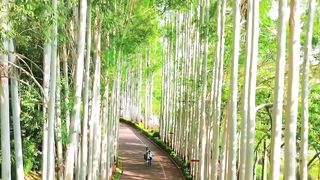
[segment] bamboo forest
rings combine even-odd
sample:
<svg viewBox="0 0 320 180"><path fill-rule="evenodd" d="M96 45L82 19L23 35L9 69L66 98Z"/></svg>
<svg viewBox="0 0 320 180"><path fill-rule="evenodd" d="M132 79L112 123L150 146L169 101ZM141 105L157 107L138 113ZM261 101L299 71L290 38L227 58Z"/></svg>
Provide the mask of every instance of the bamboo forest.
<svg viewBox="0 0 320 180"><path fill-rule="evenodd" d="M320 180L320 2L316 0L0 0L0 115L1 149L0 154L1 180L134 180L161 179L176 180L183 179L206 180Z"/></svg>

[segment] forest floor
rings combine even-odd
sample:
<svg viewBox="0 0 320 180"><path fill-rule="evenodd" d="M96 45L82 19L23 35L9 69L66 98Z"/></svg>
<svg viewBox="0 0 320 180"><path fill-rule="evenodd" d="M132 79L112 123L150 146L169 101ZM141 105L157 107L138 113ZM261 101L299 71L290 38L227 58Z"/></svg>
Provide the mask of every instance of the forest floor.
<svg viewBox="0 0 320 180"><path fill-rule="evenodd" d="M121 180L130 180L128 179L137 180L142 180L153 179L151 180L159 179L164 180L162 179L174 180L183 179L181 171L170 159L167 154L160 149L151 142L143 135L138 132L131 127L125 124L120 124L119 135L119 157L122 162L122 167L123 173L120 177ZM147 146L150 148L153 154L152 164L151 167L148 167L143 157Z"/></svg>

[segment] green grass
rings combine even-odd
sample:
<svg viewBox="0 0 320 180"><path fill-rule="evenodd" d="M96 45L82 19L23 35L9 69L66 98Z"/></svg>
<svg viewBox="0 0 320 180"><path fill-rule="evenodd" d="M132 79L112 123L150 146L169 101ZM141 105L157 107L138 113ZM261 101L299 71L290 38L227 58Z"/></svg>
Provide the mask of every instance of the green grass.
<svg viewBox="0 0 320 180"><path fill-rule="evenodd" d="M114 177L113 176L113 180L119 180L122 173L122 162L121 158L118 157L117 165Z"/></svg>

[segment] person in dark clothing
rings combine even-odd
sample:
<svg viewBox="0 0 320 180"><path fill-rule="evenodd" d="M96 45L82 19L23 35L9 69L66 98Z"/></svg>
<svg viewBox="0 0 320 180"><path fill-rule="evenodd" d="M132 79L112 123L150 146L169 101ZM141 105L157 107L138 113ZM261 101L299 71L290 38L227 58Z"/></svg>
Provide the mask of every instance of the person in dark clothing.
<svg viewBox="0 0 320 180"><path fill-rule="evenodd" d="M149 147L146 147L146 154L145 152L144 158L147 162L147 166L151 166L152 157L152 153Z"/></svg>

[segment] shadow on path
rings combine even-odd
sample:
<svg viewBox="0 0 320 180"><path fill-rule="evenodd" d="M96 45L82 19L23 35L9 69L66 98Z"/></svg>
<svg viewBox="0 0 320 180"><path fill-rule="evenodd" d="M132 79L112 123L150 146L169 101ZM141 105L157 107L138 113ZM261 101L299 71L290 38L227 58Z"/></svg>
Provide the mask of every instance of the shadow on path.
<svg viewBox="0 0 320 180"><path fill-rule="evenodd" d="M149 180L161 179L176 180L183 179L180 169L173 164L167 155L161 150L149 141L146 137L142 135L131 127L125 124L121 123L119 128L119 158L122 158L123 173L120 178L122 180L130 180L128 179L137 180ZM145 152L146 146L150 147L153 154L152 167L147 167L145 160L142 158Z"/></svg>

